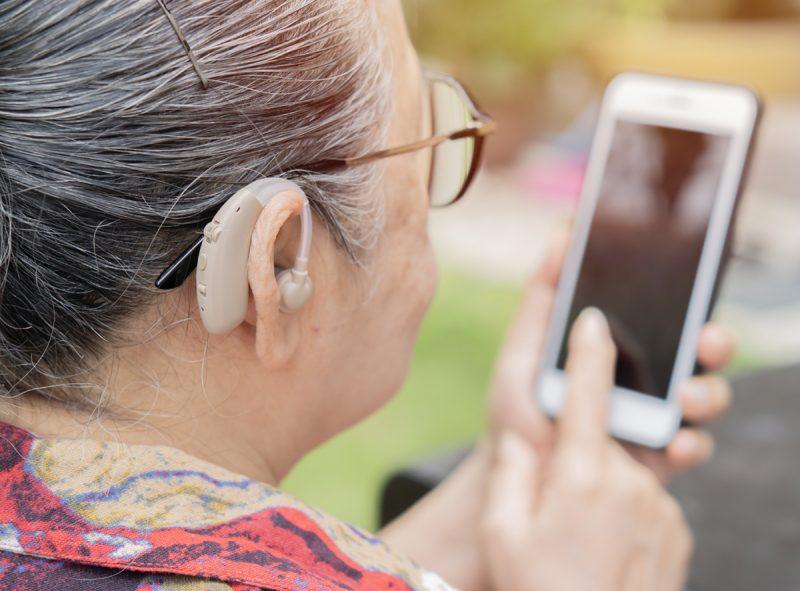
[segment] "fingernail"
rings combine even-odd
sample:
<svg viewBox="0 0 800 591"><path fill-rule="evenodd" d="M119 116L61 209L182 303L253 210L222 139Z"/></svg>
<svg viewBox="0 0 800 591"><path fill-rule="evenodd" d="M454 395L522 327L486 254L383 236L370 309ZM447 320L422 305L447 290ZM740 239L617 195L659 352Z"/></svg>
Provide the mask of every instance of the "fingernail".
<svg viewBox="0 0 800 591"><path fill-rule="evenodd" d="M699 448L698 440L687 433L680 433L673 441L670 445L672 452L683 458L692 458L697 455Z"/></svg>
<svg viewBox="0 0 800 591"><path fill-rule="evenodd" d="M670 446L674 455L680 457L683 461L695 466L708 461L714 455L714 441L710 437L689 431L681 431Z"/></svg>
<svg viewBox="0 0 800 591"><path fill-rule="evenodd" d="M594 339L607 338L609 335L609 327L606 319L603 313L598 309L594 307L590 307L583 310L576 321L578 328L582 335Z"/></svg>

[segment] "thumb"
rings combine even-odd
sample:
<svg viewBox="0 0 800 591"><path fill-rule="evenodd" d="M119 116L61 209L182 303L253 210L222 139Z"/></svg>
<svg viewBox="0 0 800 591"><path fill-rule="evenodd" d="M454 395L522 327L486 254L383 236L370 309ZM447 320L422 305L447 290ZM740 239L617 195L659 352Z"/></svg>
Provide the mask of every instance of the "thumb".
<svg viewBox="0 0 800 591"><path fill-rule="evenodd" d="M502 532L504 536L513 535L526 526L535 506L539 482L539 463L535 451L525 440L511 432L505 432L498 440L488 486L486 508L484 518L486 527L489 531L498 533Z"/></svg>

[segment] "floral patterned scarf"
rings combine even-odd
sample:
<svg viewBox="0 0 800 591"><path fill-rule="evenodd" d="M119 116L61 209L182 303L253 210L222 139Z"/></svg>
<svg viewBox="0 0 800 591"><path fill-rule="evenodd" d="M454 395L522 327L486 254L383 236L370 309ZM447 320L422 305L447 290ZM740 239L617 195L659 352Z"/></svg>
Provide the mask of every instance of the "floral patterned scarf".
<svg viewBox="0 0 800 591"><path fill-rule="evenodd" d="M88 440L40 438L13 426L0 423L0 590L49 591L252 591L264 589L279 591L453 591L440 578L391 551L381 540L312 508L270 486L227 471L169 447L132 446Z"/></svg>

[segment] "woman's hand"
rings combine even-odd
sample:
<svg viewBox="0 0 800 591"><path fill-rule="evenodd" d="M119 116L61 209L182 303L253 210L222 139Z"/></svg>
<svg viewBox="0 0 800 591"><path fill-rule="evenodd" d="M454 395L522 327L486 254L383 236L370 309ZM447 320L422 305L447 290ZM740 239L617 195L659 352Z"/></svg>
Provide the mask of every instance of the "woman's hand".
<svg viewBox="0 0 800 591"><path fill-rule="evenodd" d="M534 399L535 376L568 240L566 233L556 241L550 255L528 285L516 319L510 330L496 364L489 399L491 437L488 445L482 445L443 483L383 532L384 538L396 548L437 573L463 591L484 591L490 587L487 562L478 525L484 510L484 488L490 468L490 451L497 448L501 433L512 432L534 448L539 465L546 463L556 445L557 430L553 423L541 413ZM674 473L705 463L712 455L713 443L709 434L699 428L685 428L680 431L666 450L658 452L630 446L627 451L665 482ZM692 377L683 387L681 397L685 419L697 425L714 420L726 410L730 402L730 390L724 379L714 376ZM698 358L707 369L720 369L731 359L735 343L729 333L710 323L701 334ZM605 532L606 540L613 539L616 533L611 530ZM620 446L614 444L614 455L619 455ZM544 561L535 560L537 565L546 568ZM537 560L538 551L528 559ZM513 587L496 587L500 589L517 589Z"/></svg>
<svg viewBox="0 0 800 591"><path fill-rule="evenodd" d="M558 424L552 456L546 467L530 445L514 433L501 434L490 478L483 524L483 541L493 589L521 591L583 591L587 589L598 591L678 591L683 588L691 550L691 538L678 504L666 493L652 473L634 460L607 435L608 394L613 383L615 352L607 323L599 311L589 309L580 316L572 332L567 367L568 389L564 412Z"/></svg>
<svg viewBox="0 0 800 591"><path fill-rule="evenodd" d="M565 232L555 241L551 252L528 285L515 321L512 325L497 361L489 399L490 427L494 434L511 430L534 446L540 456L545 457L554 442L554 427L538 408L533 396L535 377L554 299L559 275L568 242L568 236ZM699 428L682 428L664 452L628 446L630 453L649 467L665 482L674 474L701 465L709 460L713 453L713 440L709 433ZM724 378L713 375L691 377L680 389L680 397L684 418L695 426L714 421L727 410L731 399L730 387ZM708 370L719 370L729 362L735 349L735 339L726 331L711 322L705 326L700 336L697 359Z"/></svg>

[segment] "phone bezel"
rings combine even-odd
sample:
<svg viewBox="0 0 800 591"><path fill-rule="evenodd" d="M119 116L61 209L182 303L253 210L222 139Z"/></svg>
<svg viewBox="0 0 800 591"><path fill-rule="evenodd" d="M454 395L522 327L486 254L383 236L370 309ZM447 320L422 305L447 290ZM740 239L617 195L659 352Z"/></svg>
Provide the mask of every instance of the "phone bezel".
<svg viewBox="0 0 800 591"><path fill-rule="evenodd" d="M660 398L615 386L611 393L609 429L615 437L653 448L664 448L677 432L681 421L681 410L676 394L677 386L691 376L694 370L699 333L708 316L752 140L760 109L758 96L746 87L629 72L619 75L611 81L605 93L579 205L575 218L573 237L561 275L536 384L536 395L543 410L552 417L557 417L563 406L567 376L556 365L593 218L616 122L620 120L730 136L731 142L712 212L666 398Z"/></svg>

